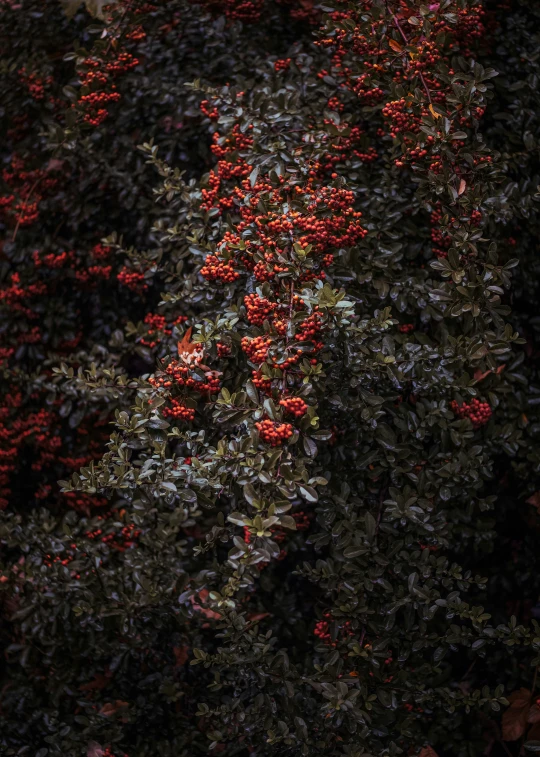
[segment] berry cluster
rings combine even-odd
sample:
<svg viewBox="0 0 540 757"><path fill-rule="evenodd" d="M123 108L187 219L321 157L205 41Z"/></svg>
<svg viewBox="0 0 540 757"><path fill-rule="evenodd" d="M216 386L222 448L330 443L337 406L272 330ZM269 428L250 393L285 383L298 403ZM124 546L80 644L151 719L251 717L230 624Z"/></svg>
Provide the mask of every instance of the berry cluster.
<svg viewBox="0 0 540 757"><path fill-rule="evenodd" d="M244 302L247 312L247 318L250 323L254 325L262 326L265 321L276 311L276 303L272 303L267 299L255 294L245 295Z"/></svg>
<svg viewBox="0 0 540 757"><path fill-rule="evenodd" d="M479 401L479 400L475 398L469 403L464 402L461 406L454 400L450 403L450 407L453 413L459 418L470 418L474 428L477 429L486 424L492 416L492 410L488 403Z"/></svg>
<svg viewBox="0 0 540 757"><path fill-rule="evenodd" d="M54 162L48 170L40 169L28 169L26 160L14 154L11 157L9 166L3 169L1 174L4 186L4 194L0 195L0 219L10 226L15 228L15 236L18 229L32 226L39 218L39 211L41 202L46 199L49 193L57 187L59 179L54 175L58 171Z"/></svg>
<svg viewBox="0 0 540 757"><path fill-rule="evenodd" d="M45 88L51 85L54 79L50 76L43 78L34 72L27 72L26 68L24 67L19 70L19 75L21 83L28 88L30 95L34 100L39 101L43 100L45 96Z"/></svg>
<svg viewBox="0 0 540 757"><path fill-rule="evenodd" d="M276 60L274 64L274 68L276 72L285 71L290 67L291 62L291 58L287 58L283 59L280 59Z"/></svg>
<svg viewBox="0 0 540 757"><path fill-rule="evenodd" d="M313 632L315 636L321 640L324 645L333 648L337 647L339 640L343 640L353 635L353 633L350 627L350 621L341 622L336 624L337 637L330 631L330 625L336 623L330 611L323 614L324 619L317 622Z"/></svg>
<svg viewBox="0 0 540 757"><path fill-rule="evenodd" d="M288 398L281 399L279 404L285 409L285 411L297 417L302 417L306 413L308 405L301 398L297 397L286 397Z"/></svg>
<svg viewBox="0 0 540 757"><path fill-rule="evenodd" d="M139 65L139 60L130 53L121 49L116 45L109 45L102 57L93 56L85 58L80 67L80 96L77 103L73 103L72 108L82 115L83 122L95 127L99 126L108 116L107 106L111 103L119 101L121 97L113 80L120 75L124 74ZM134 42L143 40L145 36L144 32L134 30L130 38Z"/></svg>
<svg viewBox="0 0 540 757"><path fill-rule="evenodd" d="M162 412L165 419L169 417L178 420L189 422L193 421L195 414L195 408L187 407L180 399L171 399L171 407L165 407Z"/></svg>
<svg viewBox="0 0 540 757"><path fill-rule="evenodd" d="M173 359L167 366L164 373L155 377L150 377L149 382L157 388L162 387L169 389L174 386L193 390L201 394L214 394L218 392L220 387L219 373L215 371L207 370L205 372L206 381L192 378L190 374L191 367Z"/></svg>
<svg viewBox="0 0 540 757"><path fill-rule="evenodd" d="M217 342L216 345L217 354L219 358L223 358L227 357L231 355L231 347L226 344L221 342Z"/></svg>
<svg viewBox="0 0 540 757"><path fill-rule="evenodd" d="M148 313L145 317L143 323L148 326L147 337L141 337L140 343L152 349L161 344L164 337L171 335L174 326L187 322L187 316L178 316L168 327L168 321L164 315Z"/></svg>
<svg viewBox="0 0 540 757"><path fill-rule="evenodd" d="M291 424L272 421L268 418L254 424L259 433L261 440L273 447L278 446L292 437L294 430Z"/></svg>
<svg viewBox="0 0 540 757"><path fill-rule="evenodd" d="M139 293L149 288L145 280L145 274L140 271L136 271L124 266L120 271L117 276L118 281L132 291Z"/></svg>

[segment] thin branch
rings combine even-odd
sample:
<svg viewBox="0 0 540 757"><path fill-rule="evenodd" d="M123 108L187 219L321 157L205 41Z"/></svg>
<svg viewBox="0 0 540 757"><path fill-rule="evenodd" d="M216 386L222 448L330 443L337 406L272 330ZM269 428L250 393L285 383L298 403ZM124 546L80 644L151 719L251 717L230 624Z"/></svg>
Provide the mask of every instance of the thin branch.
<svg viewBox="0 0 540 757"><path fill-rule="evenodd" d="M390 9L386 1L386 7L388 12L391 16L396 27L400 33L406 45L408 45L409 41L402 28L395 14ZM417 71L416 73L419 77L422 83L427 95L430 105L432 101L429 89L421 72Z"/></svg>
<svg viewBox="0 0 540 757"><path fill-rule="evenodd" d="M34 191L42 178L38 178L34 183L31 188L27 196L23 202L18 218L13 234L11 242L14 242L16 238L18 231L22 218L25 209L26 209L28 202Z"/></svg>

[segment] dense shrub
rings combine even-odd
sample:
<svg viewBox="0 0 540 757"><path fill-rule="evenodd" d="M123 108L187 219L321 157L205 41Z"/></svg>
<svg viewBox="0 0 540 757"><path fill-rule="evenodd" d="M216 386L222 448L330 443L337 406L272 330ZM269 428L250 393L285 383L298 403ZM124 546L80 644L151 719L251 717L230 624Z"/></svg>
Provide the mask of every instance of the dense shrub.
<svg viewBox="0 0 540 757"><path fill-rule="evenodd" d="M540 10L533 3L454 0L423 4L414 0L275 0L170 0L166 3L1 0L2 167L0 209L3 237L1 271L0 597L3 647L0 744L5 755L120 757L222 755L513 755L539 750L540 576L537 543L540 503L538 183Z"/></svg>

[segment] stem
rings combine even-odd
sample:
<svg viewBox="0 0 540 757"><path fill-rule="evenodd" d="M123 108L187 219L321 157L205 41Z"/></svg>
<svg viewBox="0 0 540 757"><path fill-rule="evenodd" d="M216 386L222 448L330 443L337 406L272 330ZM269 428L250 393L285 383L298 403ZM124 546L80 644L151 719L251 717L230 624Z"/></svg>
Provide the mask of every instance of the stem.
<svg viewBox="0 0 540 757"><path fill-rule="evenodd" d="M390 9L386 1L386 7L388 12L391 16L396 27L400 33L406 45L409 43L408 39L400 25L399 21L394 13ZM416 72L422 83L427 95L429 102L432 103L431 95L424 78L422 73L420 71Z"/></svg>
<svg viewBox="0 0 540 757"><path fill-rule="evenodd" d="M290 288L289 317L289 323L292 319L293 304L294 290L294 280L291 280ZM287 370L285 369L283 373L282 391L285 392L286 386ZM287 335L286 349L289 342L289 337Z"/></svg>
<svg viewBox="0 0 540 757"><path fill-rule="evenodd" d="M14 242L16 238L22 217L22 215L27 206L28 202L40 180L40 177L34 183L31 188L27 196L23 202L20 213L13 233L11 242Z"/></svg>

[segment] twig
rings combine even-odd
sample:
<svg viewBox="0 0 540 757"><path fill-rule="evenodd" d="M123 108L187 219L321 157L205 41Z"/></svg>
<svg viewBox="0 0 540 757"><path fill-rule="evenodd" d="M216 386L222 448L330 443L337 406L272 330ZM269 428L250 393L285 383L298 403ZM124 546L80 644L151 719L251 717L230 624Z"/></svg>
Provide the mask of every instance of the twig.
<svg viewBox="0 0 540 757"><path fill-rule="evenodd" d="M388 6L388 2L386 2L386 6L387 10L391 16L406 45L410 44L409 43L408 39L401 27L400 23L395 15ZM432 101L429 89L421 72L417 71L416 73L419 77L422 83L427 95L430 105Z"/></svg>
<svg viewBox="0 0 540 757"><path fill-rule="evenodd" d="M33 192L41 179L39 177L34 183L31 188L27 196L23 202L16 225L13 234L11 242L14 242L16 238L21 221L23 213L27 206L29 200Z"/></svg>

